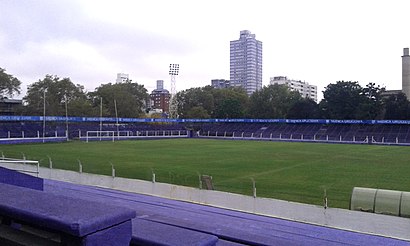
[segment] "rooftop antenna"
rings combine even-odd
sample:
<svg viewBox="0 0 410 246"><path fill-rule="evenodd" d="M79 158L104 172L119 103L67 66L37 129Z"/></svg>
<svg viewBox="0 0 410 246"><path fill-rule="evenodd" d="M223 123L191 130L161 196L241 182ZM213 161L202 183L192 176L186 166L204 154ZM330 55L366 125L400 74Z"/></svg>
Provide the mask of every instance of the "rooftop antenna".
<svg viewBox="0 0 410 246"><path fill-rule="evenodd" d="M171 96L169 104L169 118L175 119L178 118L178 106L176 98L176 77L179 73L179 64L170 64L169 67L169 74L171 77Z"/></svg>

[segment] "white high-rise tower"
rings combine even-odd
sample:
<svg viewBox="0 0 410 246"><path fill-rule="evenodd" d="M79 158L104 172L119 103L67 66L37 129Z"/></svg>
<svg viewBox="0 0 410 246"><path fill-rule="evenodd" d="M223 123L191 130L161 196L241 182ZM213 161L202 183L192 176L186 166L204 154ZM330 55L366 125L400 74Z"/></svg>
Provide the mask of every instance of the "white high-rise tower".
<svg viewBox="0 0 410 246"><path fill-rule="evenodd" d="M243 87L246 91L249 96L254 92L262 88L262 42L255 39L255 34L252 34L249 30L244 30L240 32L240 36L239 40L235 40L230 42L230 76L231 86L239 87Z"/></svg>

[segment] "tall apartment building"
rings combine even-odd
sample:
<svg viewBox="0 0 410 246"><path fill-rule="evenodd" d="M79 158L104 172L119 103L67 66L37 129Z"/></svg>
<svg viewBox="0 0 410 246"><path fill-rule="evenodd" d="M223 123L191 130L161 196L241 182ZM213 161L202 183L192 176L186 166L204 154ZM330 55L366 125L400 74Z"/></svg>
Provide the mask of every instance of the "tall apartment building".
<svg viewBox="0 0 410 246"><path fill-rule="evenodd" d="M313 85L311 85L308 83L303 81L297 80L293 80L289 79L285 76L278 76L276 77L271 77L270 79L270 83L271 85L275 84L286 85L291 89L297 91L305 98L309 98L317 102L317 86Z"/></svg>
<svg viewBox="0 0 410 246"><path fill-rule="evenodd" d="M117 73L117 76L116 83L120 83L127 82L129 79L129 74L121 73Z"/></svg>
<svg viewBox="0 0 410 246"><path fill-rule="evenodd" d="M214 79L212 80L211 81L211 86L217 89L229 88L231 85L230 81L229 80L221 79Z"/></svg>
<svg viewBox="0 0 410 246"><path fill-rule="evenodd" d="M157 88L152 91L150 95L152 109L161 109L163 113L168 112L169 112L169 103L171 95L170 94L168 90L164 89L164 81L162 80L157 80Z"/></svg>
<svg viewBox="0 0 410 246"><path fill-rule="evenodd" d="M255 34L252 34L249 30L244 30L240 32L240 36L239 40L230 41L230 76L231 86L239 87L243 87L246 91L249 96L254 92L262 88L262 42L255 39Z"/></svg>

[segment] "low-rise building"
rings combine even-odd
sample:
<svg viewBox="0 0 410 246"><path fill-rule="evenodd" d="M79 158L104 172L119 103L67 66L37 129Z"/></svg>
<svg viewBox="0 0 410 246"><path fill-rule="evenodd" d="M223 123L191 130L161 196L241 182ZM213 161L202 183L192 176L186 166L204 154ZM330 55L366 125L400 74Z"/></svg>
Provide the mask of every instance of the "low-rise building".
<svg viewBox="0 0 410 246"><path fill-rule="evenodd" d="M121 73L117 73L117 76L116 83L121 83L129 81L129 74Z"/></svg>
<svg viewBox="0 0 410 246"><path fill-rule="evenodd" d="M276 84L282 84L286 85L291 89L297 91L305 98L309 98L317 102L317 86L313 85L311 85L305 81L288 79L286 76L277 76L275 77L271 77L270 79L270 83L271 85Z"/></svg>
<svg viewBox="0 0 410 246"><path fill-rule="evenodd" d="M210 81L212 82L211 83L212 87L219 89L228 88L231 86L229 80L221 79L214 79Z"/></svg>
<svg viewBox="0 0 410 246"><path fill-rule="evenodd" d="M161 109L163 113L168 113L169 111L169 103L171 95L169 91L165 89L164 88L164 81L162 80L157 80L157 88L152 91L150 95L151 103L151 108L155 110L157 109Z"/></svg>
<svg viewBox="0 0 410 246"><path fill-rule="evenodd" d="M22 106L22 100L20 99L15 99L1 98L0 96L0 115L16 115L17 111L18 108Z"/></svg>

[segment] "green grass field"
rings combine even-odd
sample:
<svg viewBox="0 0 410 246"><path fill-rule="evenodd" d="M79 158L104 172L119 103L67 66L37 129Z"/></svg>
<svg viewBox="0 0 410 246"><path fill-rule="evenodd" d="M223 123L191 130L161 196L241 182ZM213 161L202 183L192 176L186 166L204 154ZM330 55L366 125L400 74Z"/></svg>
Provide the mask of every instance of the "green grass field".
<svg viewBox="0 0 410 246"><path fill-rule="evenodd" d="M4 145L0 146L0 150L7 157L21 158L23 152L30 160L40 160L41 166L48 166L48 155L52 158L54 168L78 170L78 159L82 162L84 172L111 175L111 161L115 166L117 176L150 180L152 171L156 173L156 181L196 187L199 187L198 173L213 176L214 185L217 190L252 195L252 178L256 181L257 195L261 197L268 197L312 204L322 204L324 188L327 192L330 207L348 208L352 188L356 186L410 191L409 173L410 147L363 145L302 143L274 142L207 140L203 139L170 139L170 140L99 142L74 142L50 144Z"/></svg>

